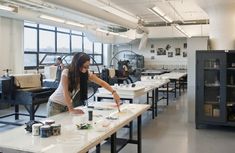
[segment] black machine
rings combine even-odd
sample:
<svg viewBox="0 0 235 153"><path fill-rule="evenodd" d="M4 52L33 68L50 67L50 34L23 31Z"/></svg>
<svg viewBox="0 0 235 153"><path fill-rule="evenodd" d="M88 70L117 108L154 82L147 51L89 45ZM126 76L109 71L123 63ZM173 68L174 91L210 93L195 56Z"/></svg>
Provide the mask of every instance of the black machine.
<svg viewBox="0 0 235 153"><path fill-rule="evenodd" d="M35 117L47 117L45 116L41 116L35 115L35 113L39 107L40 104L47 102L49 97L54 91L55 90L47 87L27 88L21 88L17 86L16 85L15 80L13 76L9 76L11 77L0 77L0 103L7 103L13 105L15 108L15 112L11 114L3 115L5 116L0 116L0 119L11 116L15 115L15 120L19 119L19 115L30 116L30 120L34 120ZM28 112L28 114L20 113L19 110L19 105L24 105L24 106ZM0 123L6 124L17 125L23 125L21 124L12 122L0 121Z"/></svg>

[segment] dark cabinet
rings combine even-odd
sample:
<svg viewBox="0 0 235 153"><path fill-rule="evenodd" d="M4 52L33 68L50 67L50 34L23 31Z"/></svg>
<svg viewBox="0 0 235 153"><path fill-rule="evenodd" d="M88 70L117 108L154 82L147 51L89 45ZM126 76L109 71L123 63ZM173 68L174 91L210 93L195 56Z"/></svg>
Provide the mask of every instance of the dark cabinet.
<svg viewBox="0 0 235 153"><path fill-rule="evenodd" d="M224 50L218 51L197 51L196 54L196 129L201 125L235 125L235 51L222 51Z"/></svg>

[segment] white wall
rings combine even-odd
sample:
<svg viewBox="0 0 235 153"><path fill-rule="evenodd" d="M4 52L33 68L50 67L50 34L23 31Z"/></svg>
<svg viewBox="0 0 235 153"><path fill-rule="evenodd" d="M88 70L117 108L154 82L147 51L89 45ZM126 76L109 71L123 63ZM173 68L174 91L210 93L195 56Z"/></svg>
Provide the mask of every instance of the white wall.
<svg viewBox="0 0 235 153"><path fill-rule="evenodd" d="M0 18L0 75L4 74L3 70L6 69L12 69L11 73L23 73L24 67L23 61L24 57L23 46L23 32L24 28L23 21L1 17Z"/></svg>
<svg viewBox="0 0 235 153"><path fill-rule="evenodd" d="M207 50L208 44L208 37L200 37L196 38L189 38L187 42L188 46L188 70L187 68L188 78L187 92L188 100L188 121L191 122L195 122L195 100L196 92L195 94L196 82L196 50Z"/></svg>
<svg viewBox="0 0 235 153"><path fill-rule="evenodd" d="M117 46L118 50L119 51L127 49L136 52L136 53L144 56L145 64L145 68L149 69L153 69L162 68L164 64L164 68L170 68L168 69L179 68L186 68L187 62L187 57L183 57L183 52L187 52L188 49L185 49L183 45L188 42L186 38L170 38L166 39L149 39L148 38L146 47L142 50L139 50L139 48L140 40L136 40L129 44L121 45ZM166 51L166 55L157 55L157 52L158 48L162 48L165 49L167 44L168 44L172 47L170 49ZM175 48L180 48L180 50L181 54L179 56L175 56ZM173 57L168 57L168 52L173 52ZM150 50L154 50L154 53L151 53ZM154 47L152 49L151 46L153 43ZM154 59L150 59L153 55Z"/></svg>

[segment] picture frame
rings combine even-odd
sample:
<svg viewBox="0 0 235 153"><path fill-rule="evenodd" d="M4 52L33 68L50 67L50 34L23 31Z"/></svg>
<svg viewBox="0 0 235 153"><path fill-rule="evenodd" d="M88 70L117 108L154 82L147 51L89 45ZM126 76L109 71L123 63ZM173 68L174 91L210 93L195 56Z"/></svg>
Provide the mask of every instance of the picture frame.
<svg viewBox="0 0 235 153"><path fill-rule="evenodd" d="M173 52L168 52L168 57L173 57Z"/></svg>
<svg viewBox="0 0 235 153"><path fill-rule="evenodd" d="M184 49L187 49L187 43L184 43L183 46Z"/></svg>
<svg viewBox="0 0 235 153"><path fill-rule="evenodd" d="M157 53L157 55L166 55L166 50L162 48L158 48Z"/></svg>
<svg viewBox="0 0 235 153"><path fill-rule="evenodd" d="M187 52L183 52L183 57L187 57Z"/></svg>
<svg viewBox="0 0 235 153"><path fill-rule="evenodd" d="M151 43L150 48L154 48L154 44L152 44Z"/></svg>
<svg viewBox="0 0 235 153"><path fill-rule="evenodd" d="M179 48L175 48L175 56L180 56L181 54L181 49Z"/></svg>

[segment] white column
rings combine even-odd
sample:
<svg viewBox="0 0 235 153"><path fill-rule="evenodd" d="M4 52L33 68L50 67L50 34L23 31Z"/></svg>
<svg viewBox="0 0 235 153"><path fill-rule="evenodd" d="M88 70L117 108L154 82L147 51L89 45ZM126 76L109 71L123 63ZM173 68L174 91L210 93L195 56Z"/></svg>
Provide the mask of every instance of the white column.
<svg viewBox="0 0 235 153"><path fill-rule="evenodd" d="M209 34L210 38L211 48L215 50L228 50L235 49L235 4L233 0L197 0L198 4L208 13L209 17L210 27Z"/></svg>

